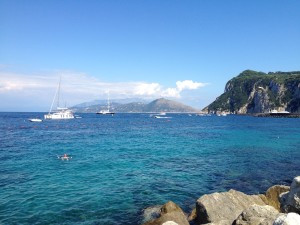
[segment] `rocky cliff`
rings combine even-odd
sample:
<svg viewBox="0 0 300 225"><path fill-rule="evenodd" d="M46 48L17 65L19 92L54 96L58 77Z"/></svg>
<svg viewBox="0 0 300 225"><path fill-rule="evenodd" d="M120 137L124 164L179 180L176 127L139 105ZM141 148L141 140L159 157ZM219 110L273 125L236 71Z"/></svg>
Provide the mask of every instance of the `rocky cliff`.
<svg viewBox="0 0 300 225"><path fill-rule="evenodd" d="M220 96L212 103L202 110L212 112L222 111L241 114L250 113L265 113L274 110L281 111L285 110L294 113L300 113L300 71L290 72L272 72L266 73L249 70L244 71L236 77L227 82L224 93Z"/></svg>

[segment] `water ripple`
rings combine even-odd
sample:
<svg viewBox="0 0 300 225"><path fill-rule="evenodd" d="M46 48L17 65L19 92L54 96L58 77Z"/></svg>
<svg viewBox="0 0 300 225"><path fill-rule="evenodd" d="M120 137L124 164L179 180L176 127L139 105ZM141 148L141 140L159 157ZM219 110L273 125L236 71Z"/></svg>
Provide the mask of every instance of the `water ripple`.
<svg viewBox="0 0 300 225"><path fill-rule="evenodd" d="M47 121L37 124L26 122L28 117L39 117L43 115L30 113L16 114L0 113L0 129L2 134L0 138L0 224L7 224L126 224L131 225L140 224L143 220L143 210L150 206L163 204L170 200L177 202L187 213L193 208L197 198L204 194L223 191L233 188L248 193L261 193L274 184L290 184L294 176L299 175L300 167L300 158L298 151L300 144L300 120L296 119L287 120L231 116L225 118L211 117L192 117L174 114L168 121L155 120L144 114L117 114L113 117L102 117L90 114L82 115L83 119L68 121ZM72 155L71 161L60 161L57 156L65 153Z"/></svg>

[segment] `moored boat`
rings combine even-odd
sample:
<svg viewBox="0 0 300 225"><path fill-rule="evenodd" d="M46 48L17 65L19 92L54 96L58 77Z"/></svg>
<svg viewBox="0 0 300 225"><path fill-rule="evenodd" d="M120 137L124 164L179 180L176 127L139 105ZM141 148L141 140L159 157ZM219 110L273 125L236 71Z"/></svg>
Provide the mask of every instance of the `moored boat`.
<svg viewBox="0 0 300 225"><path fill-rule="evenodd" d="M53 100L51 106L49 113L44 115L44 119L52 119L56 120L65 119L73 119L75 118L73 112L69 109L66 107L59 107L59 99L60 89L61 79L60 79L57 90L56 92ZM53 105L55 101L57 102L57 106L56 110L52 110L53 106Z"/></svg>
<svg viewBox="0 0 300 225"><path fill-rule="evenodd" d="M109 95L108 93L107 104L107 109L101 110L95 114L109 115L113 115L112 116L116 113L110 111L110 106Z"/></svg>
<svg viewBox="0 0 300 225"><path fill-rule="evenodd" d="M28 119L30 122L42 122L42 119L36 118L32 118Z"/></svg>
<svg viewBox="0 0 300 225"><path fill-rule="evenodd" d="M58 108L58 110L57 111L52 113L50 111L49 113L44 115L44 118L47 119L73 119L75 118L72 111L67 108Z"/></svg>

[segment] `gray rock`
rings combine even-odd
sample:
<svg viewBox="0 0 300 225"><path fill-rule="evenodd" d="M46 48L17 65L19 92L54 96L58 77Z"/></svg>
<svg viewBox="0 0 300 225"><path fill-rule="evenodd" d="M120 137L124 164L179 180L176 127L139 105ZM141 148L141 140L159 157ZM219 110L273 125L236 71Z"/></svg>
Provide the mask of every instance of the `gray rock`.
<svg viewBox="0 0 300 225"><path fill-rule="evenodd" d="M182 225L189 225L189 223L185 215L179 206L177 206L174 202L170 201L169 202L162 206L160 212L160 217L156 219L149 221L143 224L144 225L177 225L175 224Z"/></svg>
<svg viewBox="0 0 300 225"><path fill-rule="evenodd" d="M280 205L279 196L283 193L287 192L291 189L290 188L289 186L280 185L276 185L271 187L267 190L265 197L266 195L267 203L267 204L273 206L275 209L280 210Z"/></svg>
<svg viewBox="0 0 300 225"><path fill-rule="evenodd" d="M281 215L277 218L276 219L273 224L274 225L299 225L300 223L300 215L295 213L290 213L282 215Z"/></svg>
<svg viewBox="0 0 300 225"><path fill-rule="evenodd" d="M263 206L257 205L252 205L247 209L242 212L234 222L233 224L236 225L272 225L274 220L275 220L279 213L279 211L273 207L267 205Z"/></svg>
<svg viewBox="0 0 300 225"><path fill-rule="evenodd" d="M300 213L300 176L294 178L290 188L290 191L282 194L280 196L280 203L281 203L280 207L282 212L286 213L293 212Z"/></svg>
<svg viewBox="0 0 300 225"><path fill-rule="evenodd" d="M197 200L196 204L197 224L213 223L217 223L223 220L228 221L232 223L242 212L244 210L255 204L260 205L267 205L258 195L247 195L241 192L233 190L229 190L231 191L220 193L215 193L207 195L203 195L202 197Z"/></svg>

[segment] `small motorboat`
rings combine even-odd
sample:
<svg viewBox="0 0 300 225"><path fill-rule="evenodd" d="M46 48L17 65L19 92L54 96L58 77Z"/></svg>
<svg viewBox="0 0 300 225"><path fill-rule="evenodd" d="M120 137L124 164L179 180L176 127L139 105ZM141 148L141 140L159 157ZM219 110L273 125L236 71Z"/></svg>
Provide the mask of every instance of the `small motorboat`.
<svg viewBox="0 0 300 225"><path fill-rule="evenodd" d="M153 116L153 118L161 119L165 119L170 118L172 117L162 116L157 115Z"/></svg>
<svg viewBox="0 0 300 225"><path fill-rule="evenodd" d="M27 119L31 122L42 122L42 119L36 118Z"/></svg>

